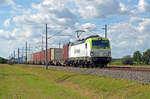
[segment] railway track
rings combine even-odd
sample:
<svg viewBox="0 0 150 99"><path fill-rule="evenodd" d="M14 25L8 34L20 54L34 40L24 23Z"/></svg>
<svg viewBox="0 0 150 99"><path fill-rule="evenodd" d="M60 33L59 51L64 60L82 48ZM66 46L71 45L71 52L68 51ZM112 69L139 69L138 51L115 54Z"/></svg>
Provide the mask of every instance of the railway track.
<svg viewBox="0 0 150 99"><path fill-rule="evenodd" d="M54 66L50 65L49 68L50 69L61 70L69 72L74 72L76 73L87 74L100 76L107 77L111 77L116 79L120 78L118 79L127 79L133 81L140 82L145 84L150 83L150 68L140 67L126 67L110 66L102 68L97 67L93 68L87 68L73 67L65 66L67 67L63 66ZM30 66L38 66L43 67L46 65L27 65ZM25 64L24 66L26 66Z"/></svg>
<svg viewBox="0 0 150 99"><path fill-rule="evenodd" d="M133 67L123 66L125 67L121 66L109 66L105 67L90 67L85 69L100 69L111 70L115 70L128 71L142 72L150 72L150 68L146 67ZM84 68L86 67L82 67L76 66L77 67L71 66L55 66L58 67L62 67L66 68L64 67L77 68ZM33 66L38 66L43 67L46 65L32 65ZM49 65L49 67L53 67L53 65ZM28 64L30 67L31 65Z"/></svg>
<svg viewBox="0 0 150 99"><path fill-rule="evenodd" d="M109 67L105 67L102 69L106 69L110 70L108 69L115 70L127 71L131 71L142 72L150 72L150 68L142 67L128 67L124 66L126 67L114 66L107 66Z"/></svg>

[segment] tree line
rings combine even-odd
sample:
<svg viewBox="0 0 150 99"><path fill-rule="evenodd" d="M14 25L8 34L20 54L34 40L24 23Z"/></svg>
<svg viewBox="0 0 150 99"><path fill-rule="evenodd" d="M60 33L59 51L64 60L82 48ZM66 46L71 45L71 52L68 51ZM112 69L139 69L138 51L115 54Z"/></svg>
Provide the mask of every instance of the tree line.
<svg viewBox="0 0 150 99"><path fill-rule="evenodd" d="M141 54L141 52L139 51L135 51L133 54L133 56L128 55L123 57L122 59L122 63L126 65L140 64L144 64L149 65L150 63L150 49L147 50Z"/></svg>
<svg viewBox="0 0 150 99"><path fill-rule="evenodd" d="M8 60L4 58L0 57L0 64L6 64Z"/></svg>

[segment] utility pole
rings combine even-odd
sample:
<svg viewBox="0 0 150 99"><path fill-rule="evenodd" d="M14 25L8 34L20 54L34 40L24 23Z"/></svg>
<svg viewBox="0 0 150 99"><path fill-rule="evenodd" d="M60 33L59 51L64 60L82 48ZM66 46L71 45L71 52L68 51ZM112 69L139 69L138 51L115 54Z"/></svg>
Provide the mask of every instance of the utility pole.
<svg viewBox="0 0 150 99"><path fill-rule="evenodd" d="M15 49L14 51L14 64L15 62Z"/></svg>
<svg viewBox="0 0 150 99"><path fill-rule="evenodd" d="M59 41L59 49L61 44Z"/></svg>
<svg viewBox="0 0 150 99"><path fill-rule="evenodd" d="M18 65L20 63L19 60L19 47L18 50Z"/></svg>
<svg viewBox="0 0 150 99"><path fill-rule="evenodd" d="M101 29L104 29L105 33L105 38L107 38L107 24L105 24L104 28Z"/></svg>
<svg viewBox="0 0 150 99"><path fill-rule="evenodd" d="M44 44L43 39L43 35L42 38L42 47L41 45L42 48L41 48L43 52L43 47Z"/></svg>
<svg viewBox="0 0 150 99"><path fill-rule="evenodd" d="M27 63L27 40L26 42L26 65Z"/></svg>
<svg viewBox="0 0 150 99"><path fill-rule="evenodd" d="M43 51L43 35L42 37L42 42L41 47L41 51ZM42 58L41 54L43 53L40 53L40 62L42 63L42 59L41 58Z"/></svg>
<svg viewBox="0 0 150 99"><path fill-rule="evenodd" d="M30 43L29 45L29 55L30 53Z"/></svg>
<svg viewBox="0 0 150 99"><path fill-rule="evenodd" d="M13 62L13 53L11 53L11 62Z"/></svg>
<svg viewBox="0 0 150 99"><path fill-rule="evenodd" d="M9 58L8 62L10 63L10 55L9 53Z"/></svg>
<svg viewBox="0 0 150 99"><path fill-rule="evenodd" d="M48 57L47 44L47 40L48 42L47 37L47 23L46 26L46 71L48 68Z"/></svg>
<svg viewBox="0 0 150 99"><path fill-rule="evenodd" d="M24 47L22 47L22 59L24 55Z"/></svg>
<svg viewBox="0 0 150 99"><path fill-rule="evenodd" d="M105 24L105 38L107 38L107 24Z"/></svg>

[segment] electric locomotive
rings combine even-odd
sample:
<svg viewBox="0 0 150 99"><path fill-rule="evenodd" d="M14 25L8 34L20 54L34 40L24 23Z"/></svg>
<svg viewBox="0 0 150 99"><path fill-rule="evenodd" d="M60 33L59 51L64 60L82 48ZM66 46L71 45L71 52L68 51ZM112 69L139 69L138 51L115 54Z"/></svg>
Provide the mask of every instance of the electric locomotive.
<svg viewBox="0 0 150 99"><path fill-rule="evenodd" d="M111 60L111 47L109 39L107 38L102 37L98 35L93 35L95 36L90 36L84 39L76 41L76 42L69 43L68 46L68 59L66 60L66 64L69 65L79 66L80 65L90 66L91 65L105 67L103 66L107 66L107 65Z"/></svg>

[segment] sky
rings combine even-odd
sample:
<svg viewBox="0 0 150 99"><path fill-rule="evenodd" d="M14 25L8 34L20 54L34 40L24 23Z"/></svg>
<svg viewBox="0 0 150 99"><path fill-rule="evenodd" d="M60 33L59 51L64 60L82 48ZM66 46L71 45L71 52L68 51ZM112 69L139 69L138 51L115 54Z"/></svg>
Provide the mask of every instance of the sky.
<svg viewBox="0 0 150 99"><path fill-rule="evenodd" d="M87 31L81 35L81 39L90 35L97 35L104 36L104 25L107 24L108 26L108 37L111 42L112 58L120 58L126 55L132 55L134 51L138 50L142 53L150 48L150 0L0 0L0 56L7 58L15 51L17 53L18 47L20 50L25 49L25 42L27 41L29 47L31 52L35 52L41 49L42 41L43 36L44 43L43 47L45 47L45 24L48 24L48 35L50 39L48 41L48 47L58 47L59 43L62 45L70 41L74 41L77 39L75 31L78 30L82 30Z"/></svg>

